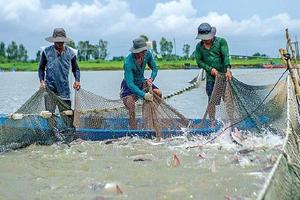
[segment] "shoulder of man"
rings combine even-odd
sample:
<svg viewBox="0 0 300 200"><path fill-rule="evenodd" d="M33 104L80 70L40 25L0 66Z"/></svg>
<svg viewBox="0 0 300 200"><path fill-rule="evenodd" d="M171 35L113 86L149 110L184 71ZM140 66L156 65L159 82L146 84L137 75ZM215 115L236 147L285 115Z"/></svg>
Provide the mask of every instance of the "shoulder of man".
<svg viewBox="0 0 300 200"><path fill-rule="evenodd" d="M54 45L49 45L51 46L42 46L41 48L42 52L47 51L54 49Z"/></svg>
<svg viewBox="0 0 300 200"><path fill-rule="evenodd" d="M75 49L71 47L67 46L65 46L65 51L67 51L70 55L72 59L74 56L77 56L78 50Z"/></svg>
<svg viewBox="0 0 300 200"><path fill-rule="evenodd" d="M41 48L41 52L45 54L47 60L48 58L48 57L51 53L50 52L54 50L54 45L53 44L49 46L42 46Z"/></svg>
<svg viewBox="0 0 300 200"><path fill-rule="evenodd" d="M152 50L151 49L147 49L146 53L145 54L145 58L147 59L154 58L154 54Z"/></svg>
<svg viewBox="0 0 300 200"><path fill-rule="evenodd" d="M196 46L196 51L198 48L198 51L201 47L202 49L203 43L204 42L199 41Z"/></svg>
<svg viewBox="0 0 300 200"><path fill-rule="evenodd" d="M216 37L216 40L221 43L225 43L223 42L227 43L226 39L221 37Z"/></svg>
<svg viewBox="0 0 300 200"><path fill-rule="evenodd" d="M133 53L131 53L127 55L124 60L124 67L127 66L131 66L131 65L133 62Z"/></svg>

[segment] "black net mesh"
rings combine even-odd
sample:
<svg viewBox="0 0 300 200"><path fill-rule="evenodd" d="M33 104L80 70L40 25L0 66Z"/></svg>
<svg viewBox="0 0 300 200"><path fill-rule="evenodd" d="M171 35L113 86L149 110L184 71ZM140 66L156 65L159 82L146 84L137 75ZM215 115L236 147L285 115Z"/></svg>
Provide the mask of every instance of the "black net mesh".
<svg viewBox="0 0 300 200"><path fill-rule="evenodd" d="M30 98L14 113L7 115L1 115L0 120L0 150L4 151L7 149L14 149L27 146L34 143L41 144L51 144L57 141L67 142L73 139L74 131L72 124L73 118L73 114L69 105L67 104L48 89L40 89Z"/></svg>
<svg viewBox="0 0 300 200"><path fill-rule="evenodd" d="M287 95L286 84L286 80L282 80L273 85L259 86L254 86L245 84L234 78L230 81L226 81L225 74L219 74L216 78L213 91L203 118L204 119L208 118L212 121L216 120L223 121L225 128L236 128L261 132L262 128L278 126L282 126L282 118L285 118L286 110L286 99Z"/></svg>
<svg viewBox="0 0 300 200"><path fill-rule="evenodd" d="M122 100L110 100L94 94L81 88L75 95L75 109L74 124L76 128L92 128L103 129L108 131L121 130L128 132L133 129L129 126L128 111L124 105ZM135 108L135 113L137 124L136 130L151 130L154 136L160 137L164 130L176 130L180 131L180 128L186 128L190 120L187 119L157 95L154 94L154 101L145 101L137 100Z"/></svg>
<svg viewBox="0 0 300 200"><path fill-rule="evenodd" d="M300 199L300 139L299 135L300 131L299 110L300 112L299 102L296 97L293 86L289 79L288 84L287 113L285 123L285 137L282 152L279 156L270 174L268 179L265 184L258 198L259 199L273 200L274 199L284 199L293 200Z"/></svg>

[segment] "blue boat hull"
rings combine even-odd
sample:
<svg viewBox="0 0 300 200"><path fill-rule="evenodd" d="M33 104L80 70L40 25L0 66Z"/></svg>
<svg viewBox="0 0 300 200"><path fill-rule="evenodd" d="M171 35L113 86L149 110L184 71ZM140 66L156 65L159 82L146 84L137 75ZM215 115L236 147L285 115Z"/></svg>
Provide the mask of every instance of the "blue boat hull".
<svg viewBox="0 0 300 200"><path fill-rule="evenodd" d="M117 119L118 125L119 129L114 129L84 128L80 128L72 129L74 135L78 138L85 140L94 140L92 141L102 140L113 139L125 137L133 137L135 136L145 138L152 138L156 133L152 130L132 130L128 128L128 119L124 118L122 119ZM16 133L13 131L14 134L21 134L25 133L28 135L31 129L32 134L36 136L40 132L46 133L48 135L52 135L52 130L49 125L48 120L43 118L39 116L28 116L18 120L14 120L9 118L7 114L0 114L0 129L2 130L2 134L5 134L3 130L9 128L12 130L16 129ZM210 127L209 120L207 120L202 124L201 128L194 128L188 129L188 133L192 135L207 135L211 133L216 132L223 126L219 121L214 128ZM183 135L184 131L181 129L170 128L161 130L161 134L163 138L168 138ZM57 121L59 131L60 130L66 130L60 118L57 117L56 121ZM202 120L196 119L191 119L192 125L200 125ZM105 123L110 124L108 123L116 124L116 119L105 119ZM45 138L45 133L42 137ZM138 122L142 120L139 118ZM32 120L35 123L31 123Z"/></svg>
<svg viewBox="0 0 300 200"><path fill-rule="evenodd" d="M125 137L133 137L152 138L155 136L155 132L152 130L136 130L128 129L128 119L118 119L118 123L122 123L121 128L122 127L126 127L122 129L103 129L81 128L77 128L76 133L78 137L84 140L91 140L95 141L100 140L115 139ZM202 125L200 120L201 119L191 119L192 126L203 125L199 128L194 128L186 129L190 135L201 135L205 136L217 131L221 129L222 125L219 121L214 128L210 127L209 120L206 120ZM173 137L180 136L184 134L184 126L183 129L177 129L173 128L161 130L161 138L168 138ZM111 120L112 124L114 121L114 119L107 119L106 122ZM127 125L123 126L122 125Z"/></svg>

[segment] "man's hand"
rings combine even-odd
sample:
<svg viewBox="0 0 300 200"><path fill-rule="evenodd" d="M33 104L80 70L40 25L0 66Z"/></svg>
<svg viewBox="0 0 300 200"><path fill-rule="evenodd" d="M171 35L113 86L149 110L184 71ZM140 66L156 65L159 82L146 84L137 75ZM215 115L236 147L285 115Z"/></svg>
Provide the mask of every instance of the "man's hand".
<svg viewBox="0 0 300 200"><path fill-rule="evenodd" d="M150 78L146 80L147 86L152 86L153 81L152 78Z"/></svg>
<svg viewBox="0 0 300 200"><path fill-rule="evenodd" d="M40 89L46 89L46 85L44 80L41 80L40 83Z"/></svg>
<svg viewBox="0 0 300 200"><path fill-rule="evenodd" d="M75 90L79 90L81 86L80 83L81 82L75 81L73 85L73 87Z"/></svg>
<svg viewBox="0 0 300 200"><path fill-rule="evenodd" d="M232 78L232 72L228 69L225 75L227 81L230 81Z"/></svg>
<svg viewBox="0 0 300 200"><path fill-rule="evenodd" d="M146 94L145 92L144 99L148 101L153 101L153 95L148 92Z"/></svg>
<svg viewBox="0 0 300 200"><path fill-rule="evenodd" d="M211 75L215 77L217 76L218 72L215 68L212 68L211 71Z"/></svg>

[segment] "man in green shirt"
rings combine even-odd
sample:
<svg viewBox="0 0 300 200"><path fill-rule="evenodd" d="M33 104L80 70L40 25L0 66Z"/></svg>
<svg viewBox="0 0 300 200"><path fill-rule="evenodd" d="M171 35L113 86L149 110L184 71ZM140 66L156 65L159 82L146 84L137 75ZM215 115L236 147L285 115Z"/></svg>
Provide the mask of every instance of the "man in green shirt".
<svg viewBox="0 0 300 200"><path fill-rule="evenodd" d="M218 73L224 73L227 80L231 80L232 76L230 70L230 63L228 46L226 41L224 38L216 37L216 28L211 26L207 23L201 23L198 28L198 34L196 38L202 40L197 44L196 48L195 53L196 60L198 67L204 69L206 72L206 92L208 96L209 100L210 100L214 86L216 77ZM215 124L215 105L212 105L208 113L213 127ZM218 99L216 105L219 104L220 99ZM217 96L221 98L223 94Z"/></svg>

